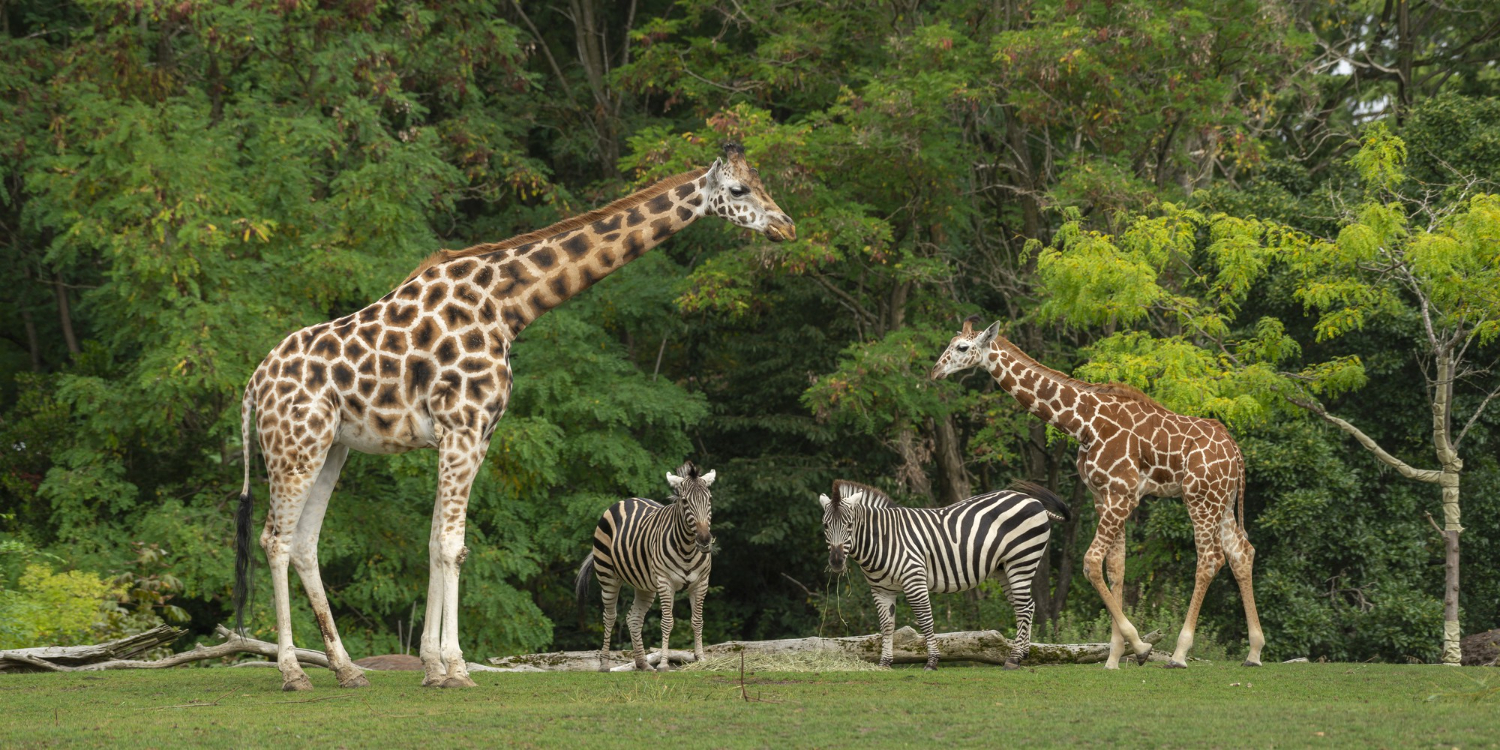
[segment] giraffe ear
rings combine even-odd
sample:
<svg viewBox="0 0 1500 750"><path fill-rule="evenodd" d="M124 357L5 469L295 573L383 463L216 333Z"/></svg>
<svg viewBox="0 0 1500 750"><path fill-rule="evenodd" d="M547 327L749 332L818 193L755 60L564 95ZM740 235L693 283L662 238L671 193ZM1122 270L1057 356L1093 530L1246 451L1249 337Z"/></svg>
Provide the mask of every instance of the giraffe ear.
<svg viewBox="0 0 1500 750"><path fill-rule="evenodd" d="M996 321L978 335L975 340L975 345L981 347L987 346L995 339L999 332L1000 322Z"/></svg>
<svg viewBox="0 0 1500 750"><path fill-rule="evenodd" d="M702 475L700 479L705 487L711 486L716 478L716 471L710 469L710 471Z"/></svg>
<svg viewBox="0 0 1500 750"><path fill-rule="evenodd" d="M715 187L719 182L722 171L723 160L716 158L707 171L705 175L707 179L707 187Z"/></svg>
<svg viewBox="0 0 1500 750"><path fill-rule="evenodd" d="M674 490L679 488L685 480L682 478L675 475L670 472L666 472L666 478L669 484Z"/></svg>

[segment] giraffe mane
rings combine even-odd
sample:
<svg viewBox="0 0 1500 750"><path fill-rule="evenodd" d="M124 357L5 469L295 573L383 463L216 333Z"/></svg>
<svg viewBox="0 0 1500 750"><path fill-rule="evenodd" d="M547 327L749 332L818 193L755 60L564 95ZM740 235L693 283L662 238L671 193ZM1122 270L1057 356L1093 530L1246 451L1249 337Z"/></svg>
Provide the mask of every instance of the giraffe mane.
<svg viewBox="0 0 1500 750"><path fill-rule="evenodd" d="M1078 379L1040 363L1010 342L1006 340L1010 353L1029 366L1038 370L1064 384L1077 389L1099 395L1112 397L1136 402L1155 409L1167 410L1165 406L1137 388L1123 383L1114 382L1108 383L1095 383Z"/></svg>
<svg viewBox="0 0 1500 750"><path fill-rule="evenodd" d="M705 167L665 178L636 192L616 200L602 207L557 222L548 226L498 242L477 244L466 248L455 250L443 249L435 252L422 261L420 265L407 276L403 283L416 277L431 267L454 260L513 248L586 226L609 215L633 208L671 189L697 179L707 173L709 168Z"/></svg>
<svg viewBox="0 0 1500 750"><path fill-rule="evenodd" d="M849 494L862 491L875 507L890 507L895 505L892 499L884 492L869 485L841 479L833 482L833 499L837 502L841 502Z"/></svg>

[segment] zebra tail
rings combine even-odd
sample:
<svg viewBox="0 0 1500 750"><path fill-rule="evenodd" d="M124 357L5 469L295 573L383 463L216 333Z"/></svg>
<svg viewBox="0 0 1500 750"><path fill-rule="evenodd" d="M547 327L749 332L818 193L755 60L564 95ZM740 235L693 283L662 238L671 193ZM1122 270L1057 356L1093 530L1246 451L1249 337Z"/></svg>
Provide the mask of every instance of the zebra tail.
<svg viewBox="0 0 1500 750"><path fill-rule="evenodd" d="M578 608L581 612L586 606L586 602L589 591L589 580L594 575L595 567L595 559L592 550L582 564L575 579L575 594Z"/></svg>
<svg viewBox="0 0 1500 750"><path fill-rule="evenodd" d="M250 592L250 581L253 568L253 560L250 547L251 530L253 519L253 502L250 480L252 442L251 425L251 412L253 408L253 389L247 386L242 402L242 430L244 473L244 482L235 515L235 545L234 585L232 597L234 612L235 632L244 635L243 618Z"/></svg>
<svg viewBox="0 0 1500 750"><path fill-rule="evenodd" d="M1026 481L1018 481L1011 484L1010 489L1027 495L1039 501L1043 506L1051 520L1059 522L1064 522L1071 519L1071 511L1068 505L1057 495L1047 488L1037 483Z"/></svg>

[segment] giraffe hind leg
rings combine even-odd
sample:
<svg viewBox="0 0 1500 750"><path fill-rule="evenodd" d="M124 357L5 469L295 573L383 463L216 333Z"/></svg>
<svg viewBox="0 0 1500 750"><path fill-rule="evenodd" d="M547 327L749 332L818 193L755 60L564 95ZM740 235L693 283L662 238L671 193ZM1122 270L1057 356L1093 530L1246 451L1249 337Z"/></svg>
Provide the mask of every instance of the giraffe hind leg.
<svg viewBox="0 0 1500 750"><path fill-rule="evenodd" d="M340 686L348 688L367 687L369 682L360 669L352 663L340 639L321 579L317 554L319 534L333 489L349 452L348 446L335 445L329 451L325 462L312 486L295 530L291 553L291 562L303 583L324 642L331 669L336 673Z"/></svg>
<svg viewBox="0 0 1500 750"><path fill-rule="evenodd" d="M312 689L311 683L296 658L291 623L289 569L296 532L308 498L325 462L331 439L322 445L290 457L274 454L266 455L271 499L260 543L268 559L268 567L272 581L278 640L277 664L283 678L283 691L303 691Z"/></svg>
<svg viewBox="0 0 1500 750"><path fill-rule="evenodd" d="M1246 615L1249 640L1249 652L1243 666L1261 666L1260 654L1265 642L1264 637L1258 618L1253 589L1253 564L1255 551L1244 532L1232 523L1221 527L1221 540L1232 572L1238 584Z"/></svg>
<svg viewBox="0 0 1500 750"><path fill-rule="evenodd" d="M1187 654L1193 643L1197 620L1207 588L1223 563L1224 556L1219 536L1223 516L1215 518L1212 508L1219 507L1211 499L1185 489L1184 500L1193 522L1197 552L1197 562L1194 588L1177 644L1167 668L1186 668Z"/></svg>

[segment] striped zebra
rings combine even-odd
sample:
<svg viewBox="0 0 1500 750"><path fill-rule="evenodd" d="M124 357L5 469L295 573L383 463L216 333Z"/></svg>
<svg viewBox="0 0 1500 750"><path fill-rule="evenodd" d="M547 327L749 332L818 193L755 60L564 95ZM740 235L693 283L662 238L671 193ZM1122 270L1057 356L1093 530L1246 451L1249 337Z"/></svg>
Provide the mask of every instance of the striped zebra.
<svg viewBox="0 0 1500 750"><path fill-rule="evenodd" d="M1051 520L1067 520L1071 512L1058 496L1033 483L1018 483L1010 489L978 495L943 508L901 508L879 489L840 479L833 485L833 498L821 494L825 537L830 549L829 566L834 573L843 573L846 555L860 565L876 602L883 641L880 665L889 667L893 656L894 606L897 595L904 592L926 640L928 653L927 670L936 669L939 655L934 639L929 592L955 592L973 588L1003 567L1008 580L1007 595L1017 615L1018 633L1004 667L1014 670L1029 651L1034 604L1031 593L1032 579L1049 542Z"/></svg>
<svg viewBox="0 0 1500 750"><path fill-rule="evenodd" d="M622 585L627 583L635 589L635 599L627 617L637 670L649 670L641 634L645 616L656 597L661 601L661 651L658 670L670 670L666 653L673 624L673 594L687 587L689 593L695 657L702 660L702 606L708 586L711 563L711 500L709 488L716 478L714 470L701 475L690 460L666 477L673 490L672 503L665 505L646 498L631 498L616 503L603 513L594 533L593 550L580 567L574 584L580 610L585 606L589 576L596 573L602 592L604 636L600 654L601 664L606 664L616 617L616 601Z"/></svg>

